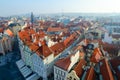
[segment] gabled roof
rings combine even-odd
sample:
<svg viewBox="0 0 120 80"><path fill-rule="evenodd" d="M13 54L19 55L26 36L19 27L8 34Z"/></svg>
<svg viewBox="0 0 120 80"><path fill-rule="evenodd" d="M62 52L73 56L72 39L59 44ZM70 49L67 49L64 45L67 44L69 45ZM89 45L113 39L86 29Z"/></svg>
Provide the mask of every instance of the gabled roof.
<svg viewBox="0 0 120 80"><path fill-rule="evenodd" d="M8 28L5 32L11 37L13 37L14 36L13 32L9 29Z"/></svg>
<svg viewBox="0 0 120 80"><path fill-rule="evenodd" d="M55 63L55 67L56 66L66 71L67 71L69 67L71 62L70 58L72 57L70 56L68 56L68 57L60 59Z"/></svg>
<svg viewBox="0 0 120 80"><path fill-rule="evenodd" d="M113 69L116 73L118 80L120 80L120 68L119 70L120 62L120 56L118 57L116 57L110 60L111 65Z"/></svg>
<svg viewBox="0 0 120 80"><path fill-rule="evenodd" d="M96 62L94 63L99 62L100 58L101 58L102 54L99 48L95 48L91 58L91 62Z"/></svg>
<svg viewBox="0 0 120 80"><path fill-rule="evenodd" d="M106 59L102 59L100 62L100 71L102 75L103 79L104 80L114 80L113 75L111 71L110 67L107 60Z"/></svg>
<svg viewBox="0 0 120 80"><path fill-rule="evenodd" d="M93 67L90 67L87 71L87 73L85 79L86 80L95 80L96 79L95 76L95 71Z"/></svg>
<svg viewBox="0 0 120 80"><path fill-rule="evenodd" d="M32 50L30 51L36 52L39 48L39 46L34 45L36 44L32 44L28 47Z"/></svg>
<svg viewBox="0 0 120 80"><path fill-rule="evenodd" d="M54 52L54 56L56 56L62 52L65 48L65 45L64 47L63 42L60 42L50 47L50 49Z"/></svg>
<svg viewBox="0 0 120 80"><path fill-rule="evenodd" d="M52 54L51 50L49 49L47 45L43 45L40 47L39 48L37 52L38 55L40 56L47 57Z"/></svg>
<svg viewBox="0 0 120 80"><path fill-rule="evenodd" d="M65 46L69 46L71 43L72 45L72 43L75 39L76 38L76 34L74 33L72 34L64 40L64 44Z"/></svg>
<svg viewBox="0 0 120 80"><path fill-rule="evenodd" d="M86 61L83 59L81 59L75 67L74 70L75 71L77 76L80 77L82 76L83 72L83 71L82 67L86 65Z"/></svg>
<svg viewBox="0 0 120 80"><path fill-rule="evenodd" d="M50 55L51 54L53 53L51 51L45 43L45 42L46 41L41 39L45 36L45 33L41 31L37 33L32 29L27 28L29 29L25 28L27 29L21 31L18 33L20 38L23 42L24 43L26 44L24 45L28 45L28 46L31 50L32 51L37 53L38 55L43 57L44 58ZM33 38L35 41L32 41L32 36Z"/></svg>

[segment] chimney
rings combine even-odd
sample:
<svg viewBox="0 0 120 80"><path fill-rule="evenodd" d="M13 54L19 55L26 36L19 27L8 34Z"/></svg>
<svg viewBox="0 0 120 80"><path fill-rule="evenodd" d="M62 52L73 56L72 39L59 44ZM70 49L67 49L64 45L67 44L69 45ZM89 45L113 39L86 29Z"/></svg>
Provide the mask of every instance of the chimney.
<svg viewBox="0 0 120 80"><path fill-rule="evenodd" d="M40 40L38 44L40 48L41 45Z"/></svg>

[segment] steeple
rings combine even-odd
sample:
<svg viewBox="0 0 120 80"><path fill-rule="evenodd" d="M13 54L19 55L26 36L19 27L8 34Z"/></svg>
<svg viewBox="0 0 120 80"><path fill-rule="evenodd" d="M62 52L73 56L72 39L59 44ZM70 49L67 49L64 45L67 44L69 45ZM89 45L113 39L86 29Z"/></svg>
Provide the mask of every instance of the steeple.
<svg viewBox="0 0 120 80"><path fill-rule="evenodd" d="M31 14L31 22L33 28L34 20L34 16L32 11Z"/></svg>

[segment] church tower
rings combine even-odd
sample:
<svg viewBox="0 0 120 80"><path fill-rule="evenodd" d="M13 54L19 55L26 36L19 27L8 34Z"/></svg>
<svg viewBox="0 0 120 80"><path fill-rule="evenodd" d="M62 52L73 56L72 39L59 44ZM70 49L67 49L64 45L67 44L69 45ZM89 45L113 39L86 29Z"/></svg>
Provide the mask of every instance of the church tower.
<svg viewBox="0 0 120 80"><path fill-rule="evenodd" d="M31 14L31 22L33 28L34 20L34 16L32 11Z"/></svg>

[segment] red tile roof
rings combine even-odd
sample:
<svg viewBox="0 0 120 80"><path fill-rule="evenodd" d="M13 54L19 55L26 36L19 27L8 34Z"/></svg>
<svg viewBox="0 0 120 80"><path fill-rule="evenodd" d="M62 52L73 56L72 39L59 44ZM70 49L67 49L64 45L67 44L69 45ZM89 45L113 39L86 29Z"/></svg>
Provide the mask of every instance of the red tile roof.
<svg viewBox="0 0 120 80"><path fill-rule="evenodd" d="M118 80L120 80L120 69L119 71L118 66L120 66L120 56L118 57L116 57L110 60L111 65L113 69L116 73Z"/></svg>
<svg viewBox="0 0 120 80"><path fill-rule="evenodd" d="M72 34L64 40L64 44L66 47L72 44L76 38L77 35L74 33Z"/></svg>
<svg viewBox="0 0 120 80"><path fill-rule="evenodd" d="M70 57L71 59L71 56L67 56L69 57L63 58L61 59L56 62L55 65L56 66L62 69L67 71L69 66L71 62Z"/></svg>
<svg viewBox="0 0 120 80"><path fill-rule="evenodd" d="M80 77L82 76L83 72L83 71L82 67L86 65L86 61L83 59L81 59L75 67L74 70L75 71L77 76Z"/></svg>
<svg viewBox="0 0 120 80"><path fill-rule="evenodd" d="M80 57L83 57L84 59L85 53L84 52L80 52Z"/></svg>
<svg viewBox="0 0 120 80"><path fill-rule="evenodd" d="M2 33L4 31L3 28L0 28L0 33Z"/></svg>
<svg viewBox="0 0 120 80"><path fill-rule="evenodd" d="M31 50L31 51L36 52L39 48L39 46L37 46L34 44L30 44L29 47Z"/></svg>
<svg viewBox="0 0 120 80"><path fill-rule="evenodd" d="M52 54L52 52L48 47L47 45L43 45L40 47L39 48L37 52L38 55L44 57L42 58L47 57Z"/></svg>
<svg viewBox="0 0 120 80"><path fill-rule="evenodd" d="M111 71L110 67L107 60L105 59L104 59L100 61L100 71L102 75L103 79L104 80L114 80L113 75Z"/></svg>
<svg viewBox="0 0 120 80"><path fill-rule="evenodd" d="M65 32L69 30L67 28L55 27L49 27L47 30L47 32L58 32L60 31Z"/></svg>
<svg viewBox="0 0 120 80"><path fill-rule="evenodd" d="M13 37L14 36L13 32L9 29L8 28L5 32L11 37Z"/></svg>
<svg viewBox="0 0 120 80"><path fill-rule="evenodd" d="M28 29L30 28L23 30L18 33L18 34L20 38L23 42L24 44L29 46L30 49L34 52L35 51L38 55L43 57L43 58L48 56L53 53L51 51L46 44L45 46L46 43L44 39L43 41L42 39L45 35L44 32L40 31L41 32L37 33L32 29ZM34 43L32 40L32 35L34 40L35 39L36 39ZM41 45L42 46L39 46L39 42ZM34 35L33 36L33 34L34 34Z"/></svg>
<svg viewBox="0 0 120 80"><path fill-rule="evenodd" d="M91 58L91 62L96 62L94 63L99 62L100 58L101 58L102 54L99 48L95 48Z"/></svg>
<svg viewBox="0 0 120 80"><path fill-rule="evenodd" d="M88 69L85 79L86 80L95 80L96 79L95 76L95 72L93 67L90 67L90 69Z"/></svg>
<svg viewBox="0 0 120 80"><path fill-rule="evenodd" d="M64 47L63 42L60 42L50 47L50 49L54 52L54 56L56 56L62 52L65 48L65 45Z"/></svg>

